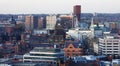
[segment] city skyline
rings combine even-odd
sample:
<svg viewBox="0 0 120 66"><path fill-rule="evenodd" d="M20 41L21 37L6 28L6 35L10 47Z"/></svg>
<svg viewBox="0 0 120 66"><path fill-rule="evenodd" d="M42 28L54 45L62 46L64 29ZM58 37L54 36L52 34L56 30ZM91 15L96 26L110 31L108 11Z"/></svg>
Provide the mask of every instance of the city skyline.
<svg viewBox="0 0 120 66"><path fill-rule="evenodd" d="M119 3L120 1L118 0L113 0L115 1L111 0L68 0L70 1L66 0L49 0L51 1L47 0L9 0L11 1L5 0L0 0L0 14L66 14L66 13L68 14L73 13L73 6L75 5L79 5L83 6L81 8L81 12L84 13L95 13L93 12L102 13L120 13L120 10L118 6L120 6Z"/></svg>

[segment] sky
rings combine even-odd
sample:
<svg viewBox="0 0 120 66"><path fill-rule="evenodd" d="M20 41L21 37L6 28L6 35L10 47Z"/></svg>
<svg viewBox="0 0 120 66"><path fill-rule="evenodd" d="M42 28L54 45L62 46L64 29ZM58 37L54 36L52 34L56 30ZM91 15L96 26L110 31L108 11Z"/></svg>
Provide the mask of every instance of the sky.
<svg viewBox="0 0 120 66"><path fill-rule="evenodd" d="M100 13L120 13L120 0L0 0L0 14L69 14L73 12L73 6L76 5L81 5L82 9L81 7L82 10L80 11L83 13L95 13L93 12Z"/></svg>

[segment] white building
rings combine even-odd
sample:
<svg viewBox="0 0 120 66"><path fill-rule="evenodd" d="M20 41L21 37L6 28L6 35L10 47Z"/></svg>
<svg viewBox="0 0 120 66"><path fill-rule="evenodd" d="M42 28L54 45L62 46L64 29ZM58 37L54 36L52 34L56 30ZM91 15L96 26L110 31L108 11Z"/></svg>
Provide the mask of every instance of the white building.
<svg viewBox="0 0 120 66"><path fill-rule="evenodd" d="M112 66L120 66L120 59L113 59L112 62Z"/></svg>
<svg viewBox="0 0 120 66"><path fill-rule="evenodd" d="M56 23L57 19L56 15L49 15L51 16L47 16L46 19L46 29L49 30L54 30L55 28Z"/></svg>
<svg viewBox="0 0 120 66"><path fill-rule="evenodd" d="M33 35L39 35L44 34L48 34L46 29L42 29L44 30L33 30Z"/></svg>
<svg viewBox="0 0 120 66"><path fill-rule="evenodd" d="M107 35L103 35L105 36L103 38L99 38L99 54L106 55L115 55L120 56L120 39L119 35L111 34Z"/></svg>
<svg viewBox="0 0 120 66"><path fill-rule="evenodd" d="M66 31L67 34L72 36L73 38L81 40L79 39L82 39L84 36L84 38L87 37L91 37L92 39L93 36L91 31L89 30L82 30L76 29L73 29L69 30L67 33Z"/></svg>
<svg viewBox="0 0 120 66"><path fill-rule="evenodd" d="M72 36L73 38L81 40L81 39L89 37L90 38L94 38L94 28L93 17L91 21L90 30L87 26L88 24L83 22L82 24L82 21L79 25L77 20L76 19L76 24L74 29L70 29L67 33L66 31L67 34Z"/></svg>
<svg viewBox="0 0 120 66"><path fill-rule="evenodd" d="M95 42L93 42L94 52L98 54L98 44Z"/></svg>

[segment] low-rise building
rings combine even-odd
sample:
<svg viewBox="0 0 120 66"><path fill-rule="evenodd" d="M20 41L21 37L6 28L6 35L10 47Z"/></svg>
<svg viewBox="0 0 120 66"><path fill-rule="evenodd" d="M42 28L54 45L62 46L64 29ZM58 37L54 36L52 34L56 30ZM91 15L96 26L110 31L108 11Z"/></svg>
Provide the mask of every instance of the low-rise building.
<svg viewBox="0 0 120 66"><path fill-rule="evenodd" d="M87 55L89 56L77 56L71 59L73 60L68 62L70 63L66 64L66 66L100 66L100 61L96 58L98 57L91 55Z"/></svg>
<svg viewBox="0 0 120 66"><path fill-rule="evenodd" d="M112 62L106 61L101 61L100 64L100 66L112 66L111 63Z"/></svg>
<svg viewBox="0 0 120 66"><path fill-rule="evenodd" d="M112 66L120 66L120 59L113 59L112 62Z"/></svg>
<svg viewBox="0 0 120 66"><path fill-rule="evenodd" d="M23 54L23 62L37 62L46 64L49 63L53 66L56 66L62 62L60 61L64 61L64 54L61 50L57 48L43 47L35 47L35 48L28 53L27 52L24 56Z"/></svg>
<svg viewBox="0 0 120 66"><path fill-rule="evenodd" d="M71 44L66 44L64 50L66 58L67 57L72 57L79 56L83 55L82 49L83 51L82 47L81 49L78 43L77 44L75 43L69 43Z"/></svg>

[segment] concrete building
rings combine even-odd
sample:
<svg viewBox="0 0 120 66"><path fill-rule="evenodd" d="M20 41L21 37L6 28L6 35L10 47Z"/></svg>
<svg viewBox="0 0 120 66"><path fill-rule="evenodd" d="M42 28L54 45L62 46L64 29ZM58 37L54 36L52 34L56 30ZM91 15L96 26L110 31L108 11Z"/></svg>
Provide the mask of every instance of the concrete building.
<svg viewBox="0 0 120 66"><path fill-rule="evenodd" d="M38 29L43 29L43 17L40 17L38 21Z"/></svg>
<svg viewBox="0 0 120 66"><path fill-rule="evenodd" d="M38 28L38 23L39 17L36 15L34 15L33 18L33 28L36 29Z"/></svg>
<svg viewBox="0 0 120 66"><path fill-rule="evenodd" d="M50 36L49 41L49 42L53 44L56 44L60 47L58 48L62 48L60 49L64 48L65 42L66 33L65 32L62 25L60 24L62 23L56 23L55 29L53 34Z"/></svg>
<svg viewBox="0 0 120 66"><path fill-rule="evenodd" d="M98 23L96 27L94 27L94 33L95 37L99 38L99 37L103 36L103 27L100 27Z"/></svg>
<svg viewBox="0 0 120 66"><path fill-rule="evenodd" d="M29 15L25 17L25 29L28 30L32 30L33 28L33 16L31 15Z"/></svg>
<svg viewBox="0 0 120 66"><path fill-rule="evenodd" d="M54 30L55 28L56 23L57 19L56 15L48 15L50 16L46 16L46 29L49 30Z"/></svg>
<svg viewBox="0 0 120 66"><path fill-rule="evenodd" d="M107 61L101 61L100 64L100 66L112 66L111 62Z"/></svg>
<svg viewBox="0 0 120 66"><path fill-rule="evenodd" d="M113 59L112 62L112 66L120 66L120 59Z"/></svg>
<svg viewBox="0 0 120 66"><path fill-rule="evenodd" d="M78 56L74 57L72 61L65 65L68 66L100 66L100 62L101 61L97 60L96 56L88 55L86 56Z"/></svg>
<svg viewBox="0 0 120 66"><path fill-rule="evenodd" d="M95 42L93 42L93 45L94 51L97 55L98 53L98 44Z"/></svg>
<svg viewBox="0 0 120 66"><path fill-rule="evenodd" d="M72 36L73 38L81 40L87 38L87 37L92 38L94 38L94 27L93 18L91 21L90 29L89 26L87 23L83 22L78 23L77 19L76 22L76 24L75 29L70 29L67 33L66 31L67 34Z"/></svg>
<svg viewBox="0 0 120 66"><path fill-rule="evenodd" d="M9 34L13 32L11 31L14 31L15 24L7 23L0 23L0 26L1 32L7 32Z"/></svg>
<svg viewBox="0 0 120 66"><path fill-rule="evenodd" d="M45 29L41 30L35 30L33 31L33 35L38 35L39 36L43 34L47 34L45 35L49 34L47 32L47 30L43 30Z"/></svg>
<svg viewBox="0 0 120 66"><path fill-rule="evenodd" d="M37 29L38 27L38 16L28 15L25 17L25 29L29 31L30 30Z"/></svg>
<svg viewBox="0 0 120 66"><path fill-rule="evenodd" d="M28 53L24 55L23 56L23 62L37 62L41 63L48 64L48 63L53 66L59 66L60 62L63 61L64 61L64 54L60 49L47 47L36 47Z"/></svg>
<svg viewBox="0 0 120 66"><path fill-rule="evenodd" d="M69 29L73 27L73 23L72 25L73 21L73 15L61 15L59 16L61 24L63 25L64 29Z"/></svg>
<svg viewBox="0 0 120 66"><path fill-rule="evenodd" d="M109 34L105 35L103 36L105 37L99 38L99 54L105 55L109 55L120 56L120 48L119 50L120 44L120 36L115 34Z"/></svg>

